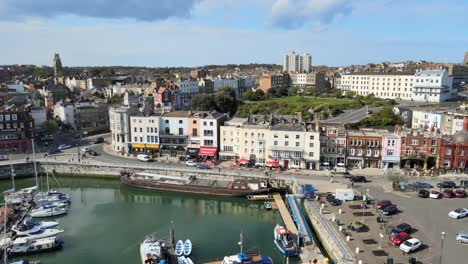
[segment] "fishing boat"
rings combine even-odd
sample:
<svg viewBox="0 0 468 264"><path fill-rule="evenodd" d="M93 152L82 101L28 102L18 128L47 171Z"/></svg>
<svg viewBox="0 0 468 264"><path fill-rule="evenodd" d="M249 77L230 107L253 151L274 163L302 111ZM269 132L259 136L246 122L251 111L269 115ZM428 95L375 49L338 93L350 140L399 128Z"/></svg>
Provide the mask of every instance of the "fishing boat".
<svg viewBox="0 0 468 264"><path fill-rule="evenodd" d="M49 217L53 216L57 216L67 214L68 210L67 208L52 207L52 208L39 209L35 209L31 211L30 216L36 218Z"/></svg>
<svg viewBox="0 0 468 264"><path fill-rule="evenodd" d="M124 184L136 187L155 190L179 192L223 196L236 196L241 197L249 195L268 193L271 189L267 180L252 180L238 179L230 181L226 180L220 180L204 179L193 176L184 177L182 176L175 176L146 173L133 173L122 171L121 174L121 182Z"/></svg>
<svg viewBox="0 0 468 264"><path fill-rule="evenodd" d="M298 254L298 248L297 244L294 239L293 235L284 227L279 225L276 225L274 229L274 242L278 249L283 255L288 256L297 256Z"/></svg>
<svg viewBox="0 0 468 264"><path fill-rule="evenodd" d="M51 237L38 239L32 239L25 237L21 237L15 239L12 243L11 248L8 249L8 254L11 256L17 256L51 251L60 249L63 245L63 241L60 240L55 237Z"/></svg>
<svg viewBox="0 0 468 264"><path fill-rule="evenodd" d="M272 206L270 202L266 201L265 203L264 201L264 208L267 210L271 210L272 208Z"/></svg>
<svg viewBox="0 0 468 264"><path fill-rule="evenodd" d="M182 256L184 252L184 242L182 240L178 240L180 241L177 241L175 248L175 252L177 256Z"/></svg>
<svg viewBox="0 0 468 264"><path fill-rule="evenodd" d="M243 250L243 234L241 231L239 244L240 246L240 252L235 255L227 256L225 256L220 264L273 264L273 262L271 258L267 256L263 256L257 253L244 253Z"/></svg>
<svg viewBox="0 0 468 264"><path fill-rule="evenodd" d="M142 264L149 263L158 263L162 264L165 263L165 253L167 250L164 240L160 240L152 236L149 236L145 238L145 239L140 245L140 253Z"/></svg>
<svg viewBox="0 0 468 264"><path fill-rule="evenodd" d="M185 239L184 246L183 255L185 256L189 256L191 254L192 250L192 243L188 238L186 241Z"/></svg>

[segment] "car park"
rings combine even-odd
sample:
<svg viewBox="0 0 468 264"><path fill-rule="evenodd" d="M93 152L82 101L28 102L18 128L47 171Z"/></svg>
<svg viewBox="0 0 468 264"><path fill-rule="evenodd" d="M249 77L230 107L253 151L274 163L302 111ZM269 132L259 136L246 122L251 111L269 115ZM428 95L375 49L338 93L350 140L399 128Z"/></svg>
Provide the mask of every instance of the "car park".
<svg viewBox="0 0 468 264"><path fill-rule="evenodd" d="M442 182L437 184L437 187L442 188L455 188L456 186L455 182L451 181L444 181Z"/></svg>
<svg viewBox="0 0 468 264"><path fill-rule="evenodd" d="M408 253L416 251L422 245L419 239L413 238L407 240L399 246L400 250L406 253Z"/></svg>
<svg viewBox="0 0 468 264"><path fill-rule="evenodd" d="M448 216L452 218L459 219L467 216L468 214L468 209L466 208L458 208L454 210L450 212L449 212Z"/></svg>
<svg viewBox="0 0 468 264"><path fill-rule="evenodd" d="M365 176L353 176L349 179L353 182L360 182L364 183L368 181L367 180Z"/></svg>
<svg viewBox="0 0 468 264"><path fill-rule="evenodd" d="M415 183L413 184L415 188L432 188L434 187L430 184L425 182L415 181L417 182L413 182Z"/></svg>
<svg viewBox="0 0 468 264"><path fill-rule="evenodd" d="M194 167L198 165L198 163L192 160L189 160L185 162L185 165L188 166Z"/></svg>
<svg viewBox="0 0 468 264"><path fill-rule="evenodd" d="M456 239L458 243L468 243L468 233L457 233Z"/></svg>
<svg viewBox="0 0 468 264"><path fill-rule="evenodd" d="M440 192L435 190L432 190L429 195L429 198L435 199L439 199L441 196Z"/></svg>
<svg viewBox="0 0 468 264"><path fill-rule="evenodd" d="M408 234L411 233L412 229L411 225L410 225L406 223L402 223L398 225L391 229L391 234L397 234L403 232Z"/></svg>
<svg viewBox="0 0 468 264"><path fill-rule="evenodd" d="M455 197L462 198L466 196L466 191L463 189L457 189L455 192Z"/></svg>
<svg viewBox="0 0 468 264"><path fill-rule="evenodd" d="M430 194L431 193L427 190L425 189L421 189L423 190L419 190L418 195L420 198L428 198Z"/></svg>
<svg viewBox="0 0 468 264"><path fill-rule="evenodd" d="M59 145L58 148L59 150L63 150L71 148L71 145L63 144Z"/></svg>
<svg viewBox="0 0 468 264"><path fill-rule="evenodd" d="M454 196L454 194L452 190L450 189L444 189L442 193L442 196L446 198L453 198Z"/></svg>
<svg viewBox="0 0 468 264"><path fill-rule="evenodd" d="M391 242L395 245L399 245L406 241L406 240L410 239L410 235L404 232L400 232L391 237Z"/></svg>
<svg viewBox="0 0 468 264"><path fill-rule="evenodd" d="M394 205L390 205L386 207L383 210L382 214L385 215L391 215L395 214L399 212L399 209Z"/></svg>
<svg viewBox="0 0 468 264"><path fill-rule="evenodd" d="M198 164L197 163L196 168L201 169L210 169L210 167L204 164Z"/></svg>
<svg viewBox="0 0 468 264"><path fill-rule="evenodd" d="M388 206L393 204L391 202L390 200L382 200L376 203L376 207L379 209L383 209Z"/></svg>
<svg viewBox="0 0 468 264"><path fill-rule="evenodd" d="M341 201L337 199L332 195L330 194L331 195L327 195L326 200L333 206L337 206L341 204Z"/></svg>
<svg viewBox="0 0 468 264"><path fill-rule="evenodd" d="M8 160L7 155L0 155L0 161L7 160L7 158Z"/></svg>

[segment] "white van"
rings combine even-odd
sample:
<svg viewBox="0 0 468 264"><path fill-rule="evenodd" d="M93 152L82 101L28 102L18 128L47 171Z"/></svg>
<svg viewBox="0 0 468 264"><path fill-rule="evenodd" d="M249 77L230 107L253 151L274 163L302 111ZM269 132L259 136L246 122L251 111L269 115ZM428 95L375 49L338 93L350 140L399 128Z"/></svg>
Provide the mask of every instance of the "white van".
<svg viewBox="0 0 468 264"><path fill-rule="evenodd" d="M80 153L82 154L86 154L90 149L87 147L83 147L80 149Z"/></svg>
<svg viewBox="0 0 468 264"><path fill-rule="evenodd" d="M153 160L149 155L143 154L139 154L138 156L137 154L137 159L141 161L148 162L152 161Z"/></svg>

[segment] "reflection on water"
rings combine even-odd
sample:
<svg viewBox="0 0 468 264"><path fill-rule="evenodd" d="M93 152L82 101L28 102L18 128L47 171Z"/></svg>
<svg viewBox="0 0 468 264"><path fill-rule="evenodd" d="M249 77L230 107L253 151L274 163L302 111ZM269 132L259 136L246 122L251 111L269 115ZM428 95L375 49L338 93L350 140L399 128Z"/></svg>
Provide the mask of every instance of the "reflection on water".
<svg viewBox="0 0 468 264"><path fill-rule="evenodd" d="M81 178L60 178L61 190L70 194L72 198L72 206L68 215L60 218L60 227L66 230L62 236L65 242L63 251L34 256L28 259L39 259L44 263L139 263L139 243L147 234L155 233L163 237L168 237L172 220L176 229L176 239L191 239L194 245L193 259L199 263L220 258L225 255L237 253L238 249L239 233L243 229L246 250L258 250L263 254L271 256L277 264L283 261L273 244L273 227L282 220L277 212L263 210L263 203L254 203L242 198L228 198L149 191L120 185L119 181ZM17 180L18 188L34 185L34 179ZM11 189L10 182L2 181L0 185L1 190Z"/></svg>

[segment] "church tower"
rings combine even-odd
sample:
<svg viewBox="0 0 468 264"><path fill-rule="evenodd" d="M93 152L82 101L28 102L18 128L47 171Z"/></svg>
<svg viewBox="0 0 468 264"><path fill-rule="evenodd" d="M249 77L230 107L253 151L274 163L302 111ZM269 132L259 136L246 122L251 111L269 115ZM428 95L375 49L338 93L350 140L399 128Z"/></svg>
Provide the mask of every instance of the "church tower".
<svg viewBox="0 0 468 264"><path fill-rule="evenodd" d="M53 63L54 71L54 75L56 78L59 77L63 76L63 74L62 65L60 57L58 53L55 53L54 56Z"/></svg>

